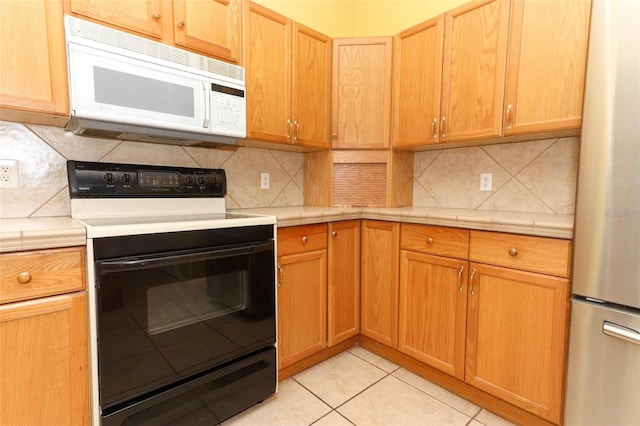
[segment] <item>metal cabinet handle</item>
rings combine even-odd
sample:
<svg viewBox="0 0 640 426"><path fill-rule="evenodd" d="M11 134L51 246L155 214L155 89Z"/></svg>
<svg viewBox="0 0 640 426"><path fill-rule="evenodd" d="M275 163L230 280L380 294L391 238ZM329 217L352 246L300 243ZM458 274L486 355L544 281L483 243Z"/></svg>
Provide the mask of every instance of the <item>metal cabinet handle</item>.
<svg viewBox="0 0 640 426"><path fill-rule="evenodd" d="M474 278L477 273L476 269L474 268L472 271L470 278L469 283L470 290L472 295L475 295L475 289L473 286L473 282Z"/></svg>
<svg viewBox="0 0 640 426"><path fill-rule="evenodd" d="M303 236L301 240L303 244L306 244L308 242L308 238L307 236Z"/></svg>
<svg viewBox="0 0 640 426"><path fill-rule="evenodd" d="M512 128L512 111L513 107L510 103L510 105L508 105L506 113L506 128L507 130L511 130Z"/></svg>
<svg viewBox="0 0 640 426"><path fill-rule="evenodd" d="M152 17L157 20L161 18L162 16L162 14L156 10L154 10L152 14Z"/></svg>
<svg viewBox="0 0 640 426"><path fill-rule="evenodd" d="M607 335L614 337L636 344L640 345L640 333L636 330L613 323L607 321L603 321L602 332Z"/></svg>
<svg viewBox="0 0 640 426"><path fill-rule="evenodd" d="M17 278L17 282L24 285L25 284L29 284L27 283L31 282L32 278L31 274L29 272L25 271L18 274Z"/></svg>
<svg viewBox="0 0 640 426"><path fill-rule="evenodd" d="M518 251L517 248L513 247L508 250L508 254L513 257L517 256L518 255Z"/></svg>
<svg viewBox="0 0 640 426"><path fill-rule="evenodd" d="M437 125L438 121L437 117L433 119L432 124L432 139L437 139Z"/></svg>
<svg viewBox="0 0 640 426"><path fill-rule="evenodd" d="M445 130L446 128L445 124L446 118L443 116L441 120L440 129L440 134L441 138L445 138L446 136Z"/></svg>
<svg viewBox="0 0 640 426"><path fill-rule="evenodd" d="M459 292L461 292L463 291L462 282L462 275L464 271L464 266L461 266L459 270L458 276L458 280L457 285L458 283L458 288Z"/></svg>
<svg viewBox="0 0 640 426"><path fill-rule="evenodd" d="M290 119L287 119L287 123L289 128L289 132L287 137L287 141L291 141L291 140L293 133L293 125Z"/></svg>
<svg viewBox="0 0 640 426"><path fill-rule="evenodd" d="M334 237L337 237L337 231L332 231L331 235Z"/></svg>
<svg viewBox="0 0 640 426"><path fill-rule="evenodd" d="M297 142L298 138L300 134L300 126L296 119L295 121L294 119L295 132L294 135L294 143Z"/></svg>
<svg viewBox="0 0 640 426"><path fill-rule="evenodd" d="M434 238L428 237L426 241L428 245L433 245L434 242L433 239Z"/></svg>
<svg viewBox="0 0 640 426"><path fill-rule="evenodd" d="M277 284L279 288L283 282L284 277L284 273L283 269L279 263L278 262L277 267L279 273L279 277L277 281Z"/></svg>
<svg viewBox="0 0 640 426"><path fill-rule="evenodd" d="M177 24L180 28L184 28L185 26L185 21L183 20L179 20L177 23Z"/></svg>

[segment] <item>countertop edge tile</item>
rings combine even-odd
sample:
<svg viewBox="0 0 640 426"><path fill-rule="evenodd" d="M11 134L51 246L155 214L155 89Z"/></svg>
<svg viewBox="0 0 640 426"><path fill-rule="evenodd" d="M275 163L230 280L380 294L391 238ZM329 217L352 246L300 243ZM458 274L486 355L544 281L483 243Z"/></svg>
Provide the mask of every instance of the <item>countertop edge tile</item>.
<svg viewBox="0 0 640 426"><path fill-rule="evenodd" d="M20 218L12 218L0 219L0 252L21 251L86 245L86 231L83 225L67 216L58 217Z"/></svg>

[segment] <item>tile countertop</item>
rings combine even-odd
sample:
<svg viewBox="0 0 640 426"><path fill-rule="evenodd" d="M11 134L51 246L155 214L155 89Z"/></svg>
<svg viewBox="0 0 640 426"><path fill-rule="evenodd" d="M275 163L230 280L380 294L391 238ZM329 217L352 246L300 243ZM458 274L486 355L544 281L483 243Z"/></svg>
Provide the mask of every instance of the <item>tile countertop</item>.
<svg viewBox="0 0 640 426"><path fill-rule="evenodd" d="M277 217L277 225L281 227L354 219L370 219L423 224L522 234L528 235L569 239L573 238L573 227L574 219L573 215L568 215L480 210L438 208L341 208L319 207L276 207L272 208L244 209L236 210L241 212L273 215Z"/></svg>
<svg viewBox="0 0 640 426"><path fill-rule="evenodd" d="M0 219L0 252L20 251L73 246L86 245L86 232L84 226L69 217L43 217L39 218L22 218Z"/></svg>

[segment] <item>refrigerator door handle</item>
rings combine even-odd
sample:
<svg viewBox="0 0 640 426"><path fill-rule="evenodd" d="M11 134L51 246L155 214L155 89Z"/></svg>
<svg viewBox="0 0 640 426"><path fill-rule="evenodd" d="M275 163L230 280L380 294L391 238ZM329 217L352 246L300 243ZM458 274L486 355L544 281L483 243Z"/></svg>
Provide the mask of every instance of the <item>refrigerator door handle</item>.
<svg viewBox="0 0 640 426"><path fill-rule="evenodd" d="M636 344L640 345L640 333L636 330L613 323L607 321L603 321L602 332L607 335L614 337Z"/></svg>

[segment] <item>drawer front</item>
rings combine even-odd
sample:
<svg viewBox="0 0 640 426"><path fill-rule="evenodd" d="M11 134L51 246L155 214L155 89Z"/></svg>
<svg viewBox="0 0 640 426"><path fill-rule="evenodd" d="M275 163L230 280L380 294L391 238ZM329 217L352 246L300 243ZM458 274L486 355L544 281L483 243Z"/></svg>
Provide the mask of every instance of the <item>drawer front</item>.
<svg viewBox="0 0 640 426"><path fill-rule="evenodd" d="M40 297L66 293L85 289L85 252L84 247L67 248L0 254L0 303L4 303L32 299Z"/></svg>
<svg viewBox="0 0 640 426"><path fill-rule="evenodd" d="M280 228L278 230L278 240L277 244L278 252L278 256L324 249L327 248L327 224L318 224L316 225L308 225Z"/></svg>
<svg viewBox="0 0 640 426"><path fill-rule="evenodd" d="M509 234L503 233L479 231L470 231L470 247L469 256L472 261L541 273L564 277L570 277L571 272L570 263L572 246L570 240Z"/></svg>
<svg viewBox="0 0 640 426"><path fill-rule="evenodd" d="M423 253L462 259L468 259L469 239L469 230L464 229L425 225L407 224L401 224L401 248L405 250L417 251Z"/></svg>

